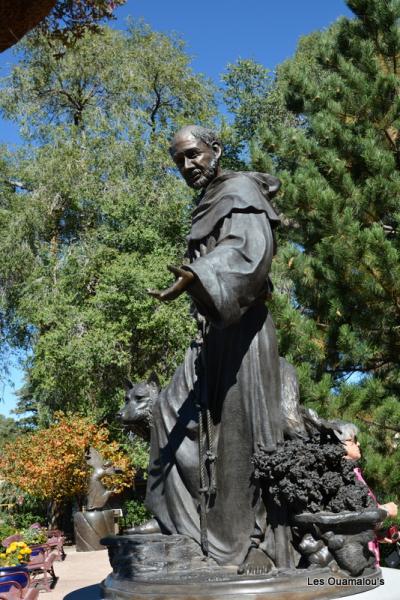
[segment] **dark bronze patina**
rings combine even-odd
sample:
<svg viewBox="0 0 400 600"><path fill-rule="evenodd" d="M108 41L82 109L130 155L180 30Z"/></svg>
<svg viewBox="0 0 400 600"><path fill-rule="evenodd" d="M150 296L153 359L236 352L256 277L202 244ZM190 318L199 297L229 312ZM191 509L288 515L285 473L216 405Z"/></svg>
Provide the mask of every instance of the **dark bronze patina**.
<svg viewBox="0 0 400 600"><path fill-rule="evenodd" d="M111 476L121 472L120 468L114 466L109 462L104 460L98 451L92 447L88 447L86 454L86 462L92 469L89 479L85 510L84 512L79 511L74 514L74 531L77 551L91 551L104 549L104 547L100 542L101 538L114 533L115 529L115 525L114 510L105 508L110 498L115 492L104 486L103 479L106 475Z"/></svg>
<svg viewBox="0 0 400 600"><path fill-rule="evenodd" d="M343 578L356 571L345 568L355 547L367 553L374 518L380 518L379 511L370 513L365 536L356 519L352 538L352 515L346 517L346 537L342 535L340 517L332 537L325 527L326 519L319 511L314 528L302 514L296 521L283 502L276 502L267 482L255 476L252 459L260 448L273 456L287 439L302 440L334 428L310 411L301 410L298 403L298 386L295 370L279 356L274 325L266 303L272 291L269 272L276 249L274 230L280 221L269 201L280 186L278 178L263 173L222 171L219 162L223 148L214 132L198 126L187 126L176 134L171 145L171 155L187 184L200 192L193 213L185 263L180 266L169 266L176 280L165 290L148 290L159 301L172 301L185 292L191 297L199 332L167 387L161 390L150 390L150 383L131 385L121 417L129 428L146 437L150 430L151 447L146 504L155 517L128 536L106 538L114 573L103 583L104 598L139 600L143 598L171 599L222 598L226 600L280 598L332 598L360 592L379 584L379 572L368 557L356 572L371 577L355 587L338 584L318 588L308 585L308 569L314 569L312 577L327 578L334 573Z"/></svg>
<svg viewBox="0 0 400 600"><path fill-rule="evenodd" d="M199 127L187 127L176 133L171 146L171 155L189 187L201 190L188 239L187 265L170 268L177 279L168 289L150 294L163 301L173 300L185 290L190 296L196 309L200 340L188 350L183 367L177 370L169 387L164 390L153 407L153 423L151 461L146 502L164 532L188 535L200 543L205 553L220 564L242 565L250 553L254 555L264 534L266 520L265 507L249 466L251 458L259 444L273 446L282 439L280 400L279 358L274 326L265 303L271 289L268 273L275 247L273 231L279 220L269 202L269 196L280 187L277 179L264 174L223 172L218 164L223 148L214 133ZM282 567L290 565L289 549L283 528L278 525L270 534L274 565ZM271 565L270 557L263 553L256 558L257 568Z"/></svg>

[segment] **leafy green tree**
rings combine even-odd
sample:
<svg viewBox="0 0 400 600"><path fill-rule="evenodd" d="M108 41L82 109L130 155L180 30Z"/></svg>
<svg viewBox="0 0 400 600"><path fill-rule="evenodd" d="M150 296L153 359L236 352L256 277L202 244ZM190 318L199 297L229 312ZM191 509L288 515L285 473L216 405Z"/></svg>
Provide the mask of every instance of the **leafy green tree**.
<svg viewBox="0 0 400 600"><path fill-rule="evenodd" d="M231 126L224 122L222 126L222 135L224 143L224 161L234 168L246 169L248 161L248 143L253 136L262 117L266 112L266 107L273 80L268 70L262 65L250 59L240 59L235 63L228 65L226 71L222 76L222 81L224 85L222 89L222 96L229 113L234 117Z"/></svg>
<svg viewBox="0 0 400 600"><path fill-rule="evenodd" d="M397 494L400 480L398 448L392 437L400 427L400 363L399 358L400 240L399 236L400 202L400 3L380 0L348 0L347 4L355 13L355 19L341 19L326 31L316 33L302 40L296 55L279 69L278 74L285 93L286 105L298 119L297 127L260 124L253 155L253 169L279 171L284 185L277 202L285 217L286 225L281 234L282 247L276 266L281 286L274 302L281 339L281 346L301 368L303 398L327 414L357 419L366 431L363 439L369 477L376 487ZM305 343L304 332L308 333L309 344Z"/></svg>
<svg viewBox="0 0 400 600"><path fill-rule="evenodd" d="M20 429L20 432L28 432L35 429L38 425L39 421L39 408L37 403L32 395L31 387L27 381L29 375L26 373L25 378L26 380L20 388L15 391L15 395L17 398L16 406L13 410L13 414L18 415L18 425Z"/></svg>
<svg viewBox="0 0 400 600"><path fill-rule="evenodd" d="M297 122L295 115L286 108L283 90L279 78L262 65L251 59L239 59L234 63L228 65L226 71L222 76L223 87L221 91L224 102L230 116L229 120L224 119L222 123L221 132L224 145L224 154L223 159L226 166L231 168L246 170L250 168L250 160L252 141L260 125L273 127L277 124L292 126L296 126Z"/></svg>
<svg viewBox="0 0 400 600"><path fill-rule="evenodd" d="M171 279L165 265L181 261L190 212L190 196L174 170L168 154L168 141L172 130L189 121L208 123L214 113L214 92L209 83L192 72L182 41L152 31L144 24L131 24L127 35L104 28L102 35L86 34L67 50L60 39L51 43L28 39L21 48L24 54L0 92L0 103L5 115L19 122L27 143L8 160L8 181L18 176L19 186L5 197L0 219L4 235L0 244L0 276L3 286L1 301L9 343L28 349L25 399L36 404L39 424L49 422L55 409L74 410L80 407L102 420L113 416L121 400L124 375L139 380L155 369L163 382L180 359L193 330L186 299L162 307L146 293L146 288L163 286Z"/></svg>

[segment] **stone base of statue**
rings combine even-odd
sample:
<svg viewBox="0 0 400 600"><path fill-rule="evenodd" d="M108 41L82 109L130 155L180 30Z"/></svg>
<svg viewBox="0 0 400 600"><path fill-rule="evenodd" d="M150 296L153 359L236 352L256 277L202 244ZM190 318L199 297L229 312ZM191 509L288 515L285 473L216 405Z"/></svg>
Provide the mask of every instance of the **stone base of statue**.
<svg viewBox="0 0 400 600"><path fill-rule="evenodd" d="M302 569L286 571L276 571L260 575L237 575L237 566L218 566L214 561L207 561L196 542L185 536L153 534L149 535L110 536L102 540L102 544L108 547L111 565L114 571L102 582L102 599L107 600L277 600L310 600L339 598L364 592L380 585L381 581L381 571L375 567L367 570L362 576L356 578L341 570L334 571L328 568Z"/></svg>
<svg viewBox="0 0 400 600"><path fill-rule="evenodd" d="M114 534L115 530L115 524L114 511L112 510L106 510L79 512L74 513L74 531L77 551L82 552L104 550L104 547L100 541L103 537Z"/></svg>

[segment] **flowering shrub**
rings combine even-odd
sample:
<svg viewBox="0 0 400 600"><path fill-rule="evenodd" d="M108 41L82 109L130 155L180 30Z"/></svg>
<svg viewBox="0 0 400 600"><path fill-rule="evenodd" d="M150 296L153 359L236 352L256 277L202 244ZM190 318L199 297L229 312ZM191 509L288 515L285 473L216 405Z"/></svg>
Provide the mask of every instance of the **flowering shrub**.
<svg viewBox="0 0 400 600"><path fill-rule="evenodd" d="M104 459L119 467L123 472L112 477L112 488L118 492L132 485L134 470L129 459L117 443L109 440L108 430L94 423L87 417L68 415L61 412L55 414L55 423L48 428L25 434L4 445L0 462L0 478L13 483L22 490L40 499L60 502L73 497L81 498L86 494L90 468L85 461L85 449L90 446L96 448Z"/></svg>
<svg viewBox="0 0 400 600"><path fill-rule="evenodd" d="M4 567L15 566L29 562L31 550L25 542L20 541L16 542L13 542L5 549L0 554L0 567Z"/></svg>

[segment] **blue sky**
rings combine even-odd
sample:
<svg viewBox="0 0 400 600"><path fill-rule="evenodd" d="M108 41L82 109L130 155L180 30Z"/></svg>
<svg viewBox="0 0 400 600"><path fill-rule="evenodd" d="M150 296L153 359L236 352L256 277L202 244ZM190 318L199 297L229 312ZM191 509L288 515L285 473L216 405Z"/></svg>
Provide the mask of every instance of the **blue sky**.
<svg viewBox="0 0 400 600"><path fill-rule="evenodd" d="M197 3L189 3L182 0L128 0L125 5L116 11L117 19L111 25L116 28L124 28L127 17L131 16L135 19L143 18L155 30L166 32L176 32L186 41L189 54L193 57L193 68L218 82L220 75L229 63L235 62L239 58L253 58L272 70L281 62L293 54L300 37L317 29L323 29L327 27L340 16L350 16L351 13L343 0L246 0L203 0ZM10 384L0 384L0 414L8 415L15 403L14 390L21 386L21 372L14 366L11 370ZM15 144L19 142L18 132L14 124L6 122L0 118L0 143ZM0 77L6 76L16 59L12 49L0 55Z"/></svg>
<svg viewBox="0 0 400 600"><path fill-rule="evenodd" d="M117 11L118 23L122 23L127 16L142 17L155 29L163 32L176 31L187 41L189 53L195 56L194 68L214 78L218 77L228 63L236 61L238 57L255 59L271 69L276 65L293 54L300 36L328 26L341 15L351 14L343 0L205 0L196 4L179 0L129 0L126 4Z"/></svg>

